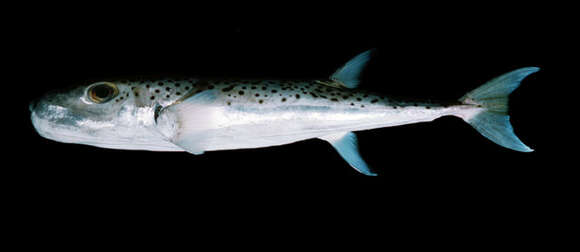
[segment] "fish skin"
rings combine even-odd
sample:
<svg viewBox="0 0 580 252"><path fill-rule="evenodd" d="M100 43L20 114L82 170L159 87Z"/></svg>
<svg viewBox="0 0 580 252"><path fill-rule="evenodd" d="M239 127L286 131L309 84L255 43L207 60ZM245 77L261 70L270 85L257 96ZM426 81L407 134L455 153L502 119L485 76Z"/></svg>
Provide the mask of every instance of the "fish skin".
<svg viewBox="0 0 580 252"><path fill-rule="evenodd" d="M215 90L218 94L216 102L221 106L238 109L244 106L246 110L293 110L299 108L313 108L335 112L327 116L338 116L343 109L363 117L367 112L388 111L410 114L441 112L454 106L425 102L407 102L400 100L395 100L379 94L356 89L338 88L324 84L327 80L274 80L204 79L195 78L179 79L166 79L155 80L109 80L119 88L119 95L105 104L93 104L87 100L86 93L89 86L81 86L65 92L48 94L37 102L31 116L36 129L44 137L60 142L85 144L108 148L165 151L180 151L173 144L169 143L155 132L154 108L156 104L166 108L180 102L195 94L208 90ZM79 134L67 134L67 132L76 132ZM78 142L74 141L76 137L80 138ZM133 141L136 146L130 146ZM117 131L116 135L111 133Z"/></svg>
<svg viewBox="0 0 580 252"><path fill-rule="evenodd" d="M407 101L357 89L359 74L368 60L371 50L358 55L334 73L329 80L249 80L227 79L168 79L132 81L126 80L99 82L75 88L62 92L52 92L30 105L32 123L39 134L46 138L61 142L83 144L106 148L159 151L187 151L194 154L200 154L207 151L265 147L280 145L313 138L318 138L329 142L353 168L365 175L375 175L361 157L358 151L356 135L351 132L429 121L448 115L460 117L485 137L504 147L523 152L533 151L516 136L509 121L507 103L509 94L518 87L525 77L538 71L537 67L521 68L498 77L471 91L457 101L443 103Z"/></svg>
<svg viewBox="0 0 580 252"><path fill-rule="evenodd" d="M455 102L456 106L425 102L408 102L391 99L380 94L353 89L341 88L335 83L329 86L325 81L313 80L283 81L275 80L217 80L200 80L189 94L175 101L176 104L193 99L195 95L211 91L215 97L211 100L196 105L197 107L178 116L172 124L180 124L169 129L160 129L165 137L174 143L186 139L185 134L195 141L195 148L190 143L188 151L197 154L207 151L266 147L291 143L312 138L318 138L339 132L363 130L432 120L441 116L452 114L461 115L461 111L469 115L470 109L478 110L475 106L463 105ZM187 128L180 119L192 115L195 126ZM212 115L212 118L194 115Z"/></svg>

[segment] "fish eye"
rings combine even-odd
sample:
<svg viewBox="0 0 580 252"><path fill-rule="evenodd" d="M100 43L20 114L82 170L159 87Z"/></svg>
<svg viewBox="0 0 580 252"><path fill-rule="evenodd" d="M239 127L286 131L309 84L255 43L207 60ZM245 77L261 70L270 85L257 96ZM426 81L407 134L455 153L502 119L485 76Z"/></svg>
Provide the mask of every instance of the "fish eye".
<svg viewBox="0 0 580 252"><path fill-rule="evenodd" d="M118 90L115 84L114 83L106 82L101 82L93 84L88 90L87 93L88 98L92 101L96 103L104 103L112 99L116 96L118 95Z"/></svg>

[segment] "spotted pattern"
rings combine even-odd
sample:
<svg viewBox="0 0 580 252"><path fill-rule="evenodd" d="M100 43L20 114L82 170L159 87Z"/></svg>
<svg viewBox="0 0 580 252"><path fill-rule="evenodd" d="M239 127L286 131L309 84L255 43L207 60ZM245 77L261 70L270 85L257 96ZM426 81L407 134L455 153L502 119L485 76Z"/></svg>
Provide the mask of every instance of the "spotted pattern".
<svg viewBox="0 0 580 252"><path fill-rule="evenodd" d="M165 79L157 80L133 79L115 80L110 82L116 83L121 93L115 98L115 103L121 103L130 100L134 100L137 105L147 106L153 104L158 103L163 106L170 105L192 91L196 90L196 86L200 81L197 79L190 78L186 79Z"/></svg>
<svg viewBox="0 0 580 252"><path fill-rule="evenodd" d="M363 108L370 106L372 104L383 105L389 101L383 96L375 95L356 90L332 87L322 84L317 81L286 81L264 80L220 80L208 82L208 85L216 86L221 93L225 103L231 106L250 103L254 102L265 106L282 103L289 104L306 105L314 103L329 103L333 105L340 105ZM275 100L274 97L280 97Z"/></svg>
<svg viewBox="0 0 580 252"><path fill-rule="evenodd" d="M275 105L279 103L301 105L324 104L335 106L343 106L353 109L370 109L378 107L398 110L413 107L420 107L426 109L433 109L441 107L428 102L405 102L387 98L383 95L371 93L356 89L338 88L325 85L318 81L287 81L265 80L238 80L234 79L212 80L196 79L191 78L187 79L165 79L153 81L145 80L122 80L118 83L127 86L114 101L121 102L131 99L135 99L145 105L157 103L163 106L171 105L177 101L207 90L216 90L220 95L219 101L228 106L255 104L259 106Z"/></svg>

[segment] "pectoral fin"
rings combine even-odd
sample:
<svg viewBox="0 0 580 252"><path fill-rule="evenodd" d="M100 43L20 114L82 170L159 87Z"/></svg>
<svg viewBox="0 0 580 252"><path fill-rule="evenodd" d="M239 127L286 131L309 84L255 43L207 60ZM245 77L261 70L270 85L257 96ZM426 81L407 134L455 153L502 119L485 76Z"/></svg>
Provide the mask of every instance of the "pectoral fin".
<svg viewBox="0 0 580 252"><path fill-rule="evenodd" d="M356 135L352 132L342 132L333 134L321 137L319 138L330 143L337 151L344 160L351 166L356 170L363 174L370 176L376 176L377 174L371 171L367 164L361 157L358 148L357 139Z"/></svg>
<svg viewBox="0 0 580 252"><path fill-rule="evenodd" d="M209 137L207 133L210 129L215 128L216 121L215 117L219 112L219 108L213 104L217 95L215 90L207 90L200 93L192 95L170 106L160 109L156 106L155 113L155 121L157 126L157 130L169 141L189 152L196 155L203 154Z"/></svg>

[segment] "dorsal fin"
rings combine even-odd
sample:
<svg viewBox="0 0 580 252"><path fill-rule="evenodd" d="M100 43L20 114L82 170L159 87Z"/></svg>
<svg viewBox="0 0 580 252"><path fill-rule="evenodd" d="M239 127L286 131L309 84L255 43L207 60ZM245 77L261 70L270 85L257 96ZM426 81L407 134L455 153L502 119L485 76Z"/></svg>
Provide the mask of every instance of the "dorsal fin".
<svg viewBox="0 0 580 252"><path fill-rule="evenodd" d="M331 87L337 88L341 88L342 89L347 87L343 84L335 81L329 80L331 81L324 81L316 80L315 82L319 84L325 85Z"/></svg>
<svg viewBox="0 0 580 252"><path fill-rule="evenodd" d="M336 70L336 72L330 76L331 80L337 84L332 83L332 86L339 85L348 88L354 88L358 87L360 74L370 59L371 54L373 49L364 52L351 59L340 68Z"/></svg>

